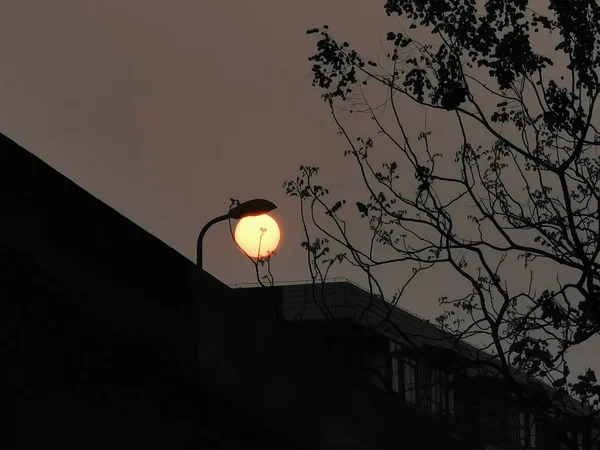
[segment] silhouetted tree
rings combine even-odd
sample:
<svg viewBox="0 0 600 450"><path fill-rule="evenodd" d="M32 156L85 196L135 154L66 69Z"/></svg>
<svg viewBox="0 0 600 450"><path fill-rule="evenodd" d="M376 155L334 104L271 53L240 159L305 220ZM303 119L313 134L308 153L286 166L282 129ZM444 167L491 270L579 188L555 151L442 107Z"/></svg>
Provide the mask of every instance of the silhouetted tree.
<svg viewBox="0 0 600 450"><path fill-rule="evenodd" d="M466 295L442 297L439 303L451 307L438 318L439 326L456 337L488 341L494 364L524 402L530 401L515 381L513 368L548 384L548 406L573 395L597 415L600 398L600 386L591 368L572 379L568 363L569 350L600 336L600 194L599 121L594 115L600 88L600 3L596 0L505 1L501 0L386 0L385 13L398 18L393 30L386 33L386 57L376 62L364 57L347 42L335 39L326 25L306 31L318 37L315 54L311 56L313 85L318 87L349 150L344 153L355 161L367 198L355 205L373 235L367 243L350 238L345 200L330 200L328 189L315 181L319 168L302 166L298 179L283 184L289 195L299 197L306 236L302 245L307 251L312 278L323 280L336 262L347 262L363 270L375 295L384 297L374 271L388 264L410 265L409 278L392 300L396 303L408 285L438 265L448 266L469 286ZM453 121L458 138L454 159L448 160L451 138L437 143L426 123L415 140L407 123L406 106L444 114L446 123ZM354 136L346 123L360 113L370 116L377 138ZM529 274L530 282L524 287L510 278L518 261ZM380 150L394 149L394 159L379 165ZM577 449L577 443L562 435L564 444ZM414 181L403 179L402 174L413 172ZM409 34L415 28L424 44ZM541 292L534 287L542 281L545 285Z"/></svg>

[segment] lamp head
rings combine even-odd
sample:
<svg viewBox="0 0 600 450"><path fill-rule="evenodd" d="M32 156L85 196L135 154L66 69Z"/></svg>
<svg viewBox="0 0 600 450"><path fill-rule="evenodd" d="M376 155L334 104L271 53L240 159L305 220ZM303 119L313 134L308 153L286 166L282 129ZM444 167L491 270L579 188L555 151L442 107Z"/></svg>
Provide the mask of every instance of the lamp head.
<svg viewBox="0 0 600 450"><path fill-rule="evenodd" d="M265 214L277 208L275 204L267 200L263 199L254 199L239 204L239 205L231 209L228 214L230 218L235 219L240 219L247 216L255 216Z"/></svg>

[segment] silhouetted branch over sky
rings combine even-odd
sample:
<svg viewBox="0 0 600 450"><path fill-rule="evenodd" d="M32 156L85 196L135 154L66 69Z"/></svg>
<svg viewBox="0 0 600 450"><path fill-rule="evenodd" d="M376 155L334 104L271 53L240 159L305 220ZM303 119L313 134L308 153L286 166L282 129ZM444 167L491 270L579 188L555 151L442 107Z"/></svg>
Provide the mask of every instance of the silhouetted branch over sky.
<svg viewBox="0 0 600 450"><path fill-rule="evenodd" d="M597 343L600 336L600 122L595 114L600 88L600 5L597 1L568 2L558 1L536 2L470 1L452 2L387 0L384 13L399 20L378 32L385 37L382 55L366 57L326 25L306 31L317 38L316 49L310 59L314 82L357 170L355 180L363 186L363 196L351 202L337 197L318 181L319 167L301 166L299 177L284 184L287 194L298 199L305 231L304 247L314 281L320 281L339 263L351 265L362 272L375 296L386 297L379 276L387 265L393 267L400 287L392 299L395 304L433 280L437 269L449 270L463 285L446 290L438 301L445 311L437 319L439 326L456 337L482 343L496 357L500 371L529 408L533 406L514 380L512 369L517 368L532 380L541 380L554 388L548 392L548 404L559 403L570 393L596 413L600 405L600 385L592 368L571 375L570 357L578 347ZM410 125L414 111L408 104L425 112L420 131ZM438 120L452 125L453 133L436 134ZM354 126L363 120L371 125L366 133ZM577 446L566 434L562 440L570 447Z"/></svg>

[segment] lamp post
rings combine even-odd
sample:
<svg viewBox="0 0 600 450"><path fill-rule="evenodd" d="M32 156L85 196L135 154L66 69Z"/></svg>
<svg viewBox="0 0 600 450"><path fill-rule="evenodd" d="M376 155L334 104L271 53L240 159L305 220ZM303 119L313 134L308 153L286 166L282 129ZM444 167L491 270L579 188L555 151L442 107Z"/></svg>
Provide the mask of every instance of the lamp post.
<svg viewBox="0 0 600 450"><path fill-rule="evenodd" d="M231 219L235 219L237 220L247 216L255 216L265 214L277 208L275 204L267 200L261 199L254 199L242 203L231 209L227 214L219 216L209 221L202 229L199 234L197 242L197 266L202 270L202 248L204 236L211 226L219 222Z"/></svg>

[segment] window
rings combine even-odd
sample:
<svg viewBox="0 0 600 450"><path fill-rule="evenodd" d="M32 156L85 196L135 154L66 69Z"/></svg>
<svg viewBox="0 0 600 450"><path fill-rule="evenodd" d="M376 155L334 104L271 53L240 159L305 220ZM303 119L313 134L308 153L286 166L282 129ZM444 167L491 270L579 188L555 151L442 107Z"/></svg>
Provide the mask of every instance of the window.
<svg viewBox="0 0 600 450"><path fill-rule="evenodd" d="M448 373L437 368L431 368L429 379L425 381L429 384L430 394L430 401L431 411L435 414L448 415L453 414L455 405L454 404L454 388L453 383L454 379L453 374Z"/></svg>
<svg viewBox="0 0 600 450"><path fill-rule="evenodd" d="M508 414L507 421L503 423L499 415L499 431L501 436L503 434L502 427L504 423L508 428L508 439L515 444L515 447L521 449L536 449L536 425L535 420L532 414L524 413L517 413L513 412Z"/></svg>
<svg viewBox="0 0 600 450"><path fill-rule="evenodd" d="M403 392L406 403L417 404L417 364L415 360L401 355L402 346L390 340L389 348L391 355L391 382L393 391L399 393Z"/></svg>
<svg viewBox="0 0 600 450"><path fill-rule="evenodd" d="M427 412L442 415L451 415L454 411L455 405L454 376L438 368L432 367L424 361L418 363L414 355L408 352L395 342L389 341L390 358L387 363L387 371L390 375L389 385L393 391L402 395L406 403L412 404Z"/></svg>
<svg viewBox="0 0 600 450"><path fill-rule="evenodd" d="M416 378L417 372L417 365L415 361L410 359L404 359L404 390L405 400L409 403L416 404L417 400L417 382Z"/></svg>
<svg viewBox="0 0 600 450"><path fill-rule="evenodd" d="M536 422L533 415L529 414L528 432L529 438L529 448L531 449L535 449L536 447Z"/></svg>
<svg viewBox="0 0 600 450"><path fill-rule="evenodd" d="M573 440L576 444L576 448L579 450L583 450L583 436L581 433L567 432L566 434L569 440ZM562 448L566 448L567 446L563 443L561 446Z"/></svg>
<svg viewBox="0 0 600 450"><path fill-rule="evenodd" d="M442 384L442 374L440 370L436 368L431 369L430 381L430 388L431 406L432 412L437 413L444 411L445 407L445 399L444 390Z"/></svg>
<svg viewBox="0 0 600 450"><path fill-rule="evenodd" d="M595 450L600 450L600 430L592 430L590 438L591 438L590 447L590 449Z"/></svg>
<svg viewBox="0 0 600 450"><path fill-rule="evenodd" d="M431 369L425 361L421 361L416 367L417 371L416 378L417 376L417 389L416 393L417 397L417 403L420 409L429 412L431 411L431 389L432 385L431 380Z"/></svg>
<svg viewBox="0 0 600 450"><path fill-rule="evenodd" d="M366 357L364 362L364 366L368 369L367 372L367 378L377 387L382 390L386 390L386 386L387 382L386 378L386 373L388 369L388 359L384 356L380 354L373 354L371 355L365 355Z"/></svg>
<svg viewBox="0 0 600 450"><path fill-rule="evenodd" d="M575 433L574 439L575 439L577 447L578 450L583 450L583 435L580 433Z"/></svg>
<svg viewBox="0 0 600 450"><path fill-rule="evenodd" d="M392 388L393 392L399 393L402 384L402 380L400 370L401 355L400 357L401 346L393 341L389 341L389 349L391 356L391 380Z"/></svg>
<svg viewBox="0 0 600 450"><path fill-rule="evenodd" d="M451 416L454 414L455 407L454 388L454 375L450 373L451 374L447 374L447 381L448 399L448 403L447 410Z"/></svg>
<svg viewBox="0 0 600 450"><path fill-rule="evenodd" d="M520 421L522 414L518 414L513 412L506 413L501 411L501 415L507 414L507 421L504 423L507 425L508 437L509 441L515 444L517 448L522 448L520 437L520 433L524 428L520 425ZM505 428L504 430L500 429L500 434L506 433Z"/></svg>
<svg viewBox="0 0 600 450"><path fill-rule="evenodd" d="M399 361L397 357L393 355L392 360L392 388L395 393L399 392L400 388L400 380L399 365Z"/></svg>
<svg viewBox="0 0 600 450"><path fill-rule="evenodd" d="M527 430L526 417L524 413L519 413L518 425L519 435L519 440L518 444L519 448L525 448L527 444Z"/></svg>

